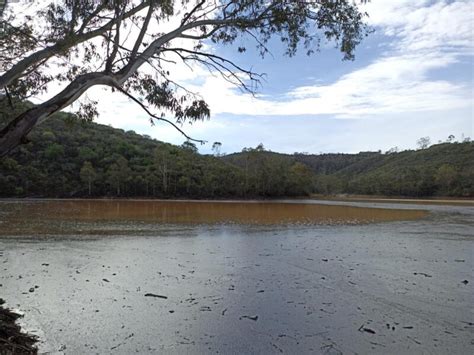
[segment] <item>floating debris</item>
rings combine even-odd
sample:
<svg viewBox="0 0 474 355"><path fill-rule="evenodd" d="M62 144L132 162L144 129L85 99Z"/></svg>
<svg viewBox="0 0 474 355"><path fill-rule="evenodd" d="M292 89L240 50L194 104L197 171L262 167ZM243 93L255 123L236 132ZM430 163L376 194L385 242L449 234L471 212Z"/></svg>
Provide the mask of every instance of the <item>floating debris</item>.
<svg viewBox="0 0 474 355"><path fill-rule="evenodd" d="M363 324L359 327L358 331L365 332L372 334L376 334L376 333L373 329L365 327L365 324Z"/></svg>
<svg viewBox="0 0 474 355"><path fill-rule="evenodd" d="M433 276L426 273L420 272L415 272L412 274L416 275L420 275L431 278Z"/></svg>
<svg viewBox="0 0 474 355"><path fill-rule="evenodd" d="M151 293L147 293L143 296L148 297L152 297L164 299L168 299L168 297L163 295L160 295Z"/></svg>

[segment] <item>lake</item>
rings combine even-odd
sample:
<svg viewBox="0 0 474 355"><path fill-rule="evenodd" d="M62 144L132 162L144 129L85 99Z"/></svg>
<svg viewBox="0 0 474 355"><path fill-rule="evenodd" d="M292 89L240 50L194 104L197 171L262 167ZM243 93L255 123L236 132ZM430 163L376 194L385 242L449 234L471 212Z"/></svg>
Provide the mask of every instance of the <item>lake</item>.
<svg viewBox="0 0 474 355"><path fill-rule="evenodd" d="M440 353L465 354L473 351L474 206L438 206L407 204L338 202L305 200L260 202L246 201L48 200L0 200L0 294L8 306L26 312L22 325L41 338L40 350L64 353L302 353Z"/></svg>

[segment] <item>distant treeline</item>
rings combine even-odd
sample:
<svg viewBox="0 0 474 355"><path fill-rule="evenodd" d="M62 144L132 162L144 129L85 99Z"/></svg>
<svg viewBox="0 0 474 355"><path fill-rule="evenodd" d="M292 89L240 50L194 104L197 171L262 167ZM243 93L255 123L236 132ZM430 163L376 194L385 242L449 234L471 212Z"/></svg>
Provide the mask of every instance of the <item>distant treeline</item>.
<svg viewBox="0 0 474 355"><path fill-rule="evenodd" d="M71 114L60 113L40 125L28 137L30 142L21 146L0 161L0 197L153 197L230 198L301 196L312 193L333 194L341 193L398 196L474 196L474 142L445 143L414 151L391 152L383 154L379 152L365 152L357 154L326 154L316 155L298 154L288 155L266 151L262 145L255 148L246 148L242 152L225 156L199 155L195 145L189 142L176 146L154 140L148 137L98 124L81 121ZM0 105L0 130L6 122L5 113L12 109L4 100Z"/></svg>
<svg viewBox="0 0 474 355"><path fill-rule="evenodd" d="M287 155L270 152L263 153L270 159L277 160L285 159L290 162L299 163L311 170L312 174L312 181L311 192L321 194L352 194L417 197L451 196L462 197L474 197L474 143L467 139L461 143L454 142L437 144L424 149L382 153L378 152L363 152L356 154L322 154L318 155L300 154ZM247 153L243 152L224 157L225 160L241 167L245 166Z"/></svg>
<svg viewBox="0 0 474 355"><path fill-rule="evenodd" d="M94 123L81 121L71 114L60 113L47 120L32 131L28 137L29 143L21 145L6 157L0 159L0 197L103 197L165 197L218 198L288 196L306 195L311 192L313 177L309 169L302 164L284 160L272 161L260 156L258 151L248 153L249 159L245 168L241 168L215 156L198 154L196 146L189 142L177 146L157 141L130 131L125 131ZM0 105L0 130L6 123L6 112L13 110L4 100ZM25 104L21 104L18 110L24 109Z"/></svg>

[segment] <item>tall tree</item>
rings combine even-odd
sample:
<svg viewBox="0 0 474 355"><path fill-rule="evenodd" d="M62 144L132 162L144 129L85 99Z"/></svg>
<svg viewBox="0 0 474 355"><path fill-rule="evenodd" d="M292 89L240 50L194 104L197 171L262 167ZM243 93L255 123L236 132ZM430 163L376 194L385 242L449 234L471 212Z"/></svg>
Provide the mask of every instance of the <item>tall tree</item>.
<svg viewBox="0 0 474 355"><path fill-rule="evenodd" d="M129 179L130 179L131 171L128 165L128 161L122 156L119 156L116 162L111 165L108 170L108 181L110 185L116 187L116 195L119 196L124 192L123 188Z"/></svg>
<svg viewBox="0 0 474 355"><path fill-rule="evenodd" d="M161 178L162 191L165 196L168 192L168 186L169 176L171 172L170 166L171 158L167 151L156 149L154 155L155 160L155 164L157 167L158 172Z"/></svg>
<svg viewBox="0 0 474 355"><path fill-rule="evenodd" d="M417 144L419 148L420 149L425 149L429 147L431 143L430 138L429 136L425 136L427 137L422 137L417 140Z"/></svg>
<svg viewBox="0 0 474 355"><path fill-rule="evenodd" d="M220 155L222 144L221 142L216 142L218 141L214 142L212 146L212 150L215 156L219 157Z"/></svg>
<svg viewBox="0 0 474 355"><path fill-rule="evenodd" d="M80 171L80 177L83 182L87 183L88 189L88 195L90 196L92 192L92 184L96 178L97 176L95 170L90 162L86 161L83 165Z"/></svg>
<svg viewBox="0 0 474 355"><path fill-rule="evenodd" d="M210 50L209 43L225 45L233 44L242 36L253 39L262 56L268 52L266 45L272 37L278 36L286 47L286 54L292 57L300 47L310 54L317 52L321 38L333 42L340 50L344 59L353 59L355 48L368 32L364 22L364 15L353 0L319 0L311 1L289 0L225 0L221 1L189 0L85 0L81 1L51 0L44 6L31 5L37 11L32 15L25 14L20 6L7 6L0 20L0 88L5 96L25 99L53 87L49 83L63 83L62 88L50 98L10 117L9 122L0 132L0 156L4 155L23 141L32 128L55 113L67 107L77 100L90 88L99 85L107 86L129 98L144 109L152 120L164 120L186 134L174 123L209 118L210 109L201 97L186 90L174 80L168 64L179 60L187 64L199 63L245 90L252 91L259 79L259 75ZM95 101L81 103L79 110L80 117L91 120L97 113ZM237 53L245 53L246 47L236 46Z"/></svg>

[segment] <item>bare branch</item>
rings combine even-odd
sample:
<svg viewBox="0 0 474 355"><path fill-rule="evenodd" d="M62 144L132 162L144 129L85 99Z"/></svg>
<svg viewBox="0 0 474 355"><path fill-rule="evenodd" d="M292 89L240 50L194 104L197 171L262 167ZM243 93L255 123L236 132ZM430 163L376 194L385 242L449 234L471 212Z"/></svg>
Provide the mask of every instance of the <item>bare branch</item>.
<svg viewBox="0 0 474 355"><path fill-rule="evenodd" d="M120 29L122 20L123 12L119 10L121 9L118 7L116 9L116 17L118 20L117 24L115 26L115 36L113 40L111 40L113 43L113 48L112 53L108 57L106 61L105 70L107 72L111 72L112 70L113 61L114 61L117 54L119 48L120 36Z"/></svg>
<svg viewBox="0 0 474 355"><path fill-rule="evenodd" d="M203 0L197 4L189 13L185 14L185 15L181 22L181 26L183 26L193 15L205 2L205 0Z"/></svg>
<svg viewBox="0 0 474 355"><path fill-rule="evenodd" d="M132 58L136 57L138 51L143 41L144 36L148 28L152 13L153 13L153 4L150 4L146 17L141 29L134 46L132 50L131 57Z"/></svg>
<svg viewBox="0 0 474 355"><path fill-rule="evenodd" d="M139 100L125 90L119 86L116 86L116 89L132 100L140 106L148 115L156 120L160 121L164 121L172 126L177 130L185 137L189 140L197 142L201 144L204 144L208 141L195 139L189 136L181 129L174 123L166 118L160 117L154 114Z"/></svg>
<svg viewBox="0 0 474 355"><path fill-rule="evenodd" d="M262 77L262 75L243 68L232 61L218 55L214 54L191 50L183 48L168 48L163 50L163 52L167 51L178 52L182 52L194 55L190 57L186 57L180 56L184 60L189 60L189 59L198 61L217 70L225 79L233 84L237 84L243 88L248 92L253 94L254 90L250 89L247 84L244 83L234 71L226 66L226 64L230 65L234 69L247 75L249 78L251 80L258 83ZM214 64L210 65L210 63L198 58L198 56L207 58ZM235 81L228 80L231 78L235 79ZM221 69L228 73L226 75ZM220 61L221 63L217 62Z"/></svg>

